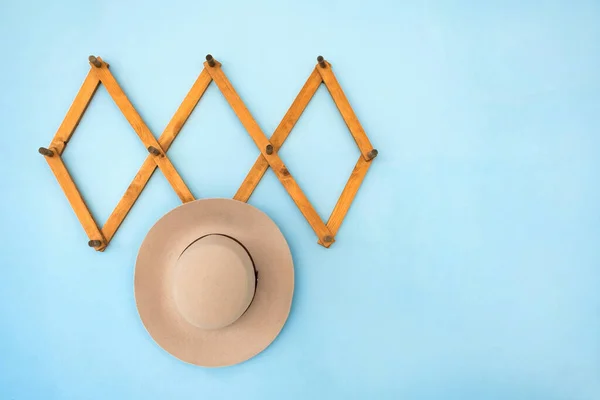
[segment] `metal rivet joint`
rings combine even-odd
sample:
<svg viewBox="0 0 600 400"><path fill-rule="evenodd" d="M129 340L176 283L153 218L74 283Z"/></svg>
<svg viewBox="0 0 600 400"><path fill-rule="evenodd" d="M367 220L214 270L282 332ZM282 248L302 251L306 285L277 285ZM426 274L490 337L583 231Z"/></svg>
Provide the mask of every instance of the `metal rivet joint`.
<svg viewBox="0 0 600 400"><path fill-rule="evenodd" d="M93 248L100 247L102 245L102 241L98 240L91 240L88 242L88 246Z"/></svg>
<svg viewBox="0 0 600 400"><path fill-rule="evenodd" d="M324 237L323 236L323 241L327 243L329 243L333 241L333 237L328 235Z"/></svg>
<svg viewBox="0 0 600 400"><path fill-rule="evenodd" d="M273 154L273 146L270 144L268 144L265 149L267 154L269 155Z"/></svg>

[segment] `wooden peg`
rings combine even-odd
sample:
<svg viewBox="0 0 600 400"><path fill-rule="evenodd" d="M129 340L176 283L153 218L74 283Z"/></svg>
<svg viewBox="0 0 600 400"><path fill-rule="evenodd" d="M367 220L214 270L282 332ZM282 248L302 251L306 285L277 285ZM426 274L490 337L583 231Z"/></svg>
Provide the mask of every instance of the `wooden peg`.
<svg viewBox="0 0 600 400"><path fill-rule="evenodd" d="M378 154L378 150L376 149L372 149L372 150L368 152L367 157L367 161L369 161L375 158Z"/></svg>
<svg viewBox="0 0 600 400"><path fill-rule="evenodd" d="M211 54L208 54L206 57L206 61L207 61L209 66L211 67L215 67L216 63L215 64L215 60Z"/></svg>
<svg viewBox="0 0 600 400"><path fill-rule="evenodd" d="M54 152L53 151L43 147L40 147L38 150L39 153L43 155L48 157L52 157L54 156Z"/></svg>
<svg viewBox="0 0 600 400"><path fill-rule="evenodd" d="M265 153L269 155L273 154L273 147L270 143L268 146L267 144L265 151L267 152Z"/></svg>
<svg viewBox="0 0 600 400"><path fill-rule="evenodd" d="M90 63L96 67L99 68L103 65L102 64L95 56L91 55L90 54L89 58L88 58Z"/></svg>
<svg viewBox="0 0 600 400"><path fill-rule="evenodd" d="M88 246L93 248L100 247L102 245L102 241L100 240L91 240L88 242Z"/></svg>
<svg viewBox="0 0 600 400"><path fill-rule="evenodd" d="M161 153L158 149L153 146L149 146L147 150L148 150L149 153L155 156L160 156L161 154Z"/></svg>
<svg viewBox="0 0 600 400"><path fill-rule="evenodd" d="M320 67L322 68L326 68L325 60L324 60L323 56L318 56L317 59L318 62Z"/></svg>

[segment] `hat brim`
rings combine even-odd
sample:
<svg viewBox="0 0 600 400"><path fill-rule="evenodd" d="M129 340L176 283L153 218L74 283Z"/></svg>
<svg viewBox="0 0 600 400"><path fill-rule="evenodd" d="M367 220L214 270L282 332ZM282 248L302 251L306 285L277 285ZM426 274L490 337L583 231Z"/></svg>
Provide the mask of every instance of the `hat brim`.
<svg viewBox="0 0 600 400"><path fill-rule="evenodd" d="M229 199L203 199L183 204L163 216L149 231L140 248L136 262L134 277L134 292L138 311L143 324L150 335L159 346L182 361L199 366L218 367L236 364L252 358L270 345L284 326L290 311L294 288L294 272L292 256L287 242L278 227L265 213L246 203ZM188 245L203 236L215 233L224 234L237 240L245 246L253 259L258 276L254 299L244 314L229 326L215 330L203 330L191 324L179 314L173 298L173 273L176 260Z"/></svg>

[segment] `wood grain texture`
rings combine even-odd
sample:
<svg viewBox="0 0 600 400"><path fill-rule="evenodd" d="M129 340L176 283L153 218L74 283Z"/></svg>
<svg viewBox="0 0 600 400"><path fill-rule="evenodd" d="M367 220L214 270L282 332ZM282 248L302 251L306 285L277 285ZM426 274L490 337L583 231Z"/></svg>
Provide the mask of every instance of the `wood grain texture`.
<svg viewBox="0 0 600 400"><path fill-rule="evenodd" d="M353 110L348 100L335 76L329 63L325 61L326 65L326 69L318 66L316 68L323 80L323 81L329 92L353 137L363 156L367 161L370 160L368 154L373 148L363 128Z"/></svg>
<svg viewBox="0 0 600 400"><path fill-rule="evenodd" d="M55 153L54 157L44 157L51 169L69 202L81 224L83 228L90 240L99 240L104 244L96 249L98 251L103 251L107 244L105 239L97 225L93 217L61 158L56 149L52 148Z"/></svg>
<svg viewBox="0 0 600 400"><path fill-rule="evenodd" d="M327 223L327 226L334 235L336 235L340 228L344 219L345 218L364 179L371 165L372 161L366 161L361 155L359 158L331 214ZM321 241L317 242L322 245Z"/></svg>
<svg viewBox="0 0 600 400"><path fill-rule="evenodd" d="M61 155L64 151L66 145L72 136L98 87L100 82L94 71L90 70L65 116L54 137L51 142L50 147L54 148L58 155Z"/></svg>
<svg viewBox="0 0 600 400"><path fill-rule="evenodd" d="M116 232L137 200L150 179L157 166L153 159L153 156L149 155L146 159L121 199L107 220L102 229L103 234L108 242L113 238ZM160 137L158 141L161 147L166 151L168 150L195 108L212 80L209 74L203 69Z"/></svg>
<svg viewBox="0 0 600 400"><path fill-rule="evenodd" d="M209 73L225 98L237 116L276 175L307 221L321 240L325 242L324 246L328 247L334 242L333 236L299 186L285 165L279 157L276 151L269 155L266 152L266 146L271 144L264 134L239 96L221 69L221 63L215 62L215 67L211 67L205 61L205 68ZM328 236L332 239L329 243L324 240Z"/></svg>
<svg viewBox="0 0 600 400"><path fill-rule="evenodd" d="M319 87L322 81L320 74L315 69L311 74L271 137L270 141L274 148L274 151L278 151L285 141ZM233 198L240 201L247 202L268 168L269 164L263 155L260 154L240 187Z"/></svg>
<svg viewBox="0 0 600 400"><path fill-rule="evenodd" d="M169 159L166 155L164 150L150 131L109 70L104 63L101 68L92 68L117 106L128 121L143 143L146 149L151 145L160 151L161 155L152 155L154 161L161 170L172 187L182 201L185 202L193 201L194 197Z"/></svg>

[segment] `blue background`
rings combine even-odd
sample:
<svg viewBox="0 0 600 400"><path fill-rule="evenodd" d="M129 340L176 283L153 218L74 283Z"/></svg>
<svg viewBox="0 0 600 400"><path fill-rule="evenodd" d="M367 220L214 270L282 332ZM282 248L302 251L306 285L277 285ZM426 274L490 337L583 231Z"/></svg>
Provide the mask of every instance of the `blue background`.
<svg viewBox="0 0 600 400"><path fill-rule="evenodd" d="M486 399L598 400L600 396L600 3L594 1L410 1L167 1L2 1L0 7L0 114L2 137L0 291L0 399ZM37 147L48 145L88 71L88 54L102 56L154 134L159 136L199 73L206 53L213 53L264 131L270 136L322 54L328 59L373 144L380 151L331 249L325 250L270 170L249 202L272 216L289 240L295 259L297 285L291 315L279 338L256 358L228 369L205 369L181 363L154 344L139 321L133 297L133 268L137 250L147 231L158 218L180 203L161 172L157 172L104 254L87 248L87 238ZM63 157L99 223L103 224L148 153L101 86ZM232 197L259 153L213 83L168 153L196 197ZM327 218L359 154L324 86L320 87L280 154L322 217Z"/></svg>

